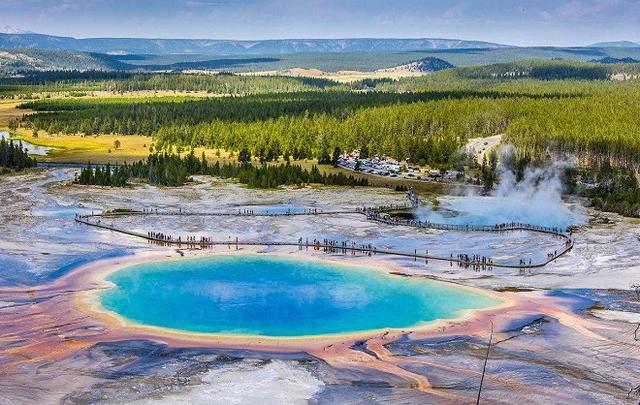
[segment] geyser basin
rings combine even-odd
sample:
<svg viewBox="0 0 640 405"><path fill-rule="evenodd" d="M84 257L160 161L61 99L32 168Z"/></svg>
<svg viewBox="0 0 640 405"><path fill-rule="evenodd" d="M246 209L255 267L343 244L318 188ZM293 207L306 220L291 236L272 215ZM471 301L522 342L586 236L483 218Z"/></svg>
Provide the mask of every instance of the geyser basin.
<svg viewBox="0 0 640 405"><path fill-rule="evenodd" d="M100 300L103 307L118 314L126 319L140 324L167 328L189 332L280 337L298 337L328 334L344 334L390 328L406 328L437 319L456 318L466 310L484 308L500 304L499 300L479 292L437 282L393 276L371 268L311 260L302 260L277 256L244 255L240 256L216 256L204 258L141 264L116 271L106 278L116 286L101 293Z"/></svg>
<svg viewBox="0 0 640 405"><path fill-rule="evenodd" d="M429 206L422 206L416 209L408 211L413 219L441 224L460 225L492 225L502 223L517 222L550 227L565 228L571 225L585 223L585 218L584 214L558 199L549 198L545 199L541 196L542 201L517 194L511 197L497 196L476 196L472 195L460 197L447 196L440 198L441 205L436 209Z"/></svg>

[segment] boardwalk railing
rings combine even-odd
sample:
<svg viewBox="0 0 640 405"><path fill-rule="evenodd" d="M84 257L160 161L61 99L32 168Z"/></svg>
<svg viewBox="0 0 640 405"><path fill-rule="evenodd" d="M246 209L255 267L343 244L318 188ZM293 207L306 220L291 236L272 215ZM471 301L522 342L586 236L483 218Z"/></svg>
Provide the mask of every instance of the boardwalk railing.
<svg viewBox="0 0 640 405"><path fill-rule="evenodd" d="M322 210L312 209L301 211L296 210L280 212L282 211L256 211L248 209L235 211L188 211L184 210L170 211L165 211L154 209L140 211L138 210L122 210L106 211L102 213L89 215L89 217L93 216L97 217L138 216L195 216L233 217L247 216L258 217L298 216L328 215L345 214L351 214L362 213L362 209L340 210L330 210L326 211Z"/></svg>
<svg viewBox="0 0 640 405"><path fill-rule="evenodd" d="M131 216L203 216L226 217L239 217L243 216L262 217L301 216L330 215L365 214L367 219L390 225L406 226L418 228L465 232L484 232L527 231L551 234L563 237L568 237L566 231L556 227L548 227L516 222L492 225L448 224L399 218L388 215L388 211L395 211L412 208L408 205L388 205L371 208L366 207L349 210L315 210L275 212L253 212L249 210L243 210L236 212L194 212L182 210L174 211L165 211L154 209L140 211L134 210L128 210L106 211L102 213L88 215L84 217L108 217Z"/></svg>
<svg viewBox="0 0 640 405"><path fill-rule="evenodd" d="M399 218L388 215L389 212L415 208L422 205L422 201L416 196L414 190L411 188L407 190L406 195L409 202L404 205L391 205L368 208L364 208L358 211L365 214L368 219L391 225L399 225L430 229L454 231L469 232L492 232L519 231L521 230L551 234L568 239L570 236L567 231L557 227L548 227L516 222L505 223L492 225L454 224L435 223L428 221L421 221L410 219Z"/></svg>
<svg viewBox="0 0 640 405"><path fill-rule="evenodd" d="M521 230L551 234L565 238L569 237L566 232L560 228L539 226L530 224L515 222L492 225L477 225L465 224L467 225L435 223L427 221L421 221L392 217L388 215L382 215L375 212L368 212L367 219L391 225L399 225L419 228L423 228L452 231L471 232L494 232L517 231Z"/></svg>
<svg viewBox="0 0 640 405"><path fill-rule="evenodd" d="M329 253L363 253L369 255L384 254L424 260L430 260L456 263L463 267L477 269L508 268L515 268L522 269L543 267L565 254L573 247L573 240L567 236L563 249L547 255L547 259L541 262L527 263L521 259L519 264L515 264L495 261L491 258L487 257L460 255L446 257L420 253L416 251L412 253L378 248L369 244L360 244L350 241L340 241L314 239L311 243L301 238L294 242L280 241L262 241L258 242L246 241L241 241L237 238L224 241L202 236L198 237L190 235L177 237L160 233L152 232L142 233L118 227L111 223L103 222L102 218L112 217L113 213L105 215L100 214L82 215L76 215L75 221L90 226L108 230L135 237L141 238L160 245L194 248L204 248L218 246L238 247L243 246L282 246L297 247L301 250L306 249L323 250ZM124 215L125 211L119 214Z"/></svg>
<svg viewBox="0 0 640 405"><path fill-rule="evenodd" d="M260 211L256 212L252 209L240 209L236 212L191 212L180 209L176 211L163 211L155 209L135 210L117 210L87 215L76 215L75 222L145 239L156 244L204 248L218 246L238 247L243 246L296 246L301 249L323 250L330 253L343 253L386 254L424 260L445 261L476 269L497 268L537 268L545 266L560 257L573 248L573 239L571 235L559 228L539 226L516 222L491 225L467 225L445 224L392 217L389 212L414 208L422 204L411 188L407 192L408 203L342 210L327 211L316 209L277 211ZM419 254L415 249L413 253L377 248L369 244L358 244L352 241L314 240L310 243L301 239L295 242L267 241L257 242L233 240L217 241L210 237L182 236L176 237L161 233L149 232L145 234L117 227L113 223L109 224L102 222L104 218L135 215L190 216L217 216L221 217L244 216L269 217L291 216L334 215L340 214L363 214L370 220L386 224L439 230L469 232L491 232L526 231L550 234L565 239L562 248L546 255L546 260L534 263L520 259L518 264L494 261L491 257L476 255L460 255L445 257L430 255L427 250L424 254Z"/></svg>

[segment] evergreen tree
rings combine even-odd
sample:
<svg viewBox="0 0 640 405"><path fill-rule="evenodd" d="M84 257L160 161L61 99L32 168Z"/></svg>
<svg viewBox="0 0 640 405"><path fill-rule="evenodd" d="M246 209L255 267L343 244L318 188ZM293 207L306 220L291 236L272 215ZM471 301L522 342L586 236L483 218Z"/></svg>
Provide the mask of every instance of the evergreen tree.
<svg viewBox="0 0 640 405"><path fill-rule="evenodd" d="M30 157L26 151L25 151L21 142L16 143L12 140L8 141L1 137L0 142L0 167L2 167L19 170L31 167L35 167L37 163L35 159Z"/></svg>

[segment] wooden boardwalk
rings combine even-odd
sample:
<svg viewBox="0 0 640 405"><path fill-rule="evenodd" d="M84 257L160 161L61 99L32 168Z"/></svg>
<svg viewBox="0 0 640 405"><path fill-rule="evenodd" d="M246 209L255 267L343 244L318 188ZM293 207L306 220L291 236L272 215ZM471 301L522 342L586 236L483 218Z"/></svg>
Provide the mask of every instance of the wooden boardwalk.
<svg viewBox="0 0 640 405"><path fill-rule="evenodd" d="M524 224L511 224L503 226L484 227L472 226L455 226L439 224L424 224L409 220L397 221L386 220L382 217L370 217L372 210L362 209L350 211L331 211L300 213L276 213L260 215L256 214L218 213L190 213L179 211L175 212L145 211L125 211L107 212L103 214L77 215L74 221L90 226L108 230L135 237L141 238L160 245L193 248L207 248L217 246L225 246L237 248L241 246L279 246L296 247L300 250L306 250L310 248L331 253L353 254L360 253L367 255L383 254L423 260L430 260L456 263L464 267L479 269L504 268L515 268L522 269L543 267L562 256L573 247L573 240L566 234L557 232L551 228L547 228ZM236 240L214 240L210 238L190 236L182 237L176 237L150 232L145 234L118 227L113 224L108 224L102 219L133 215L166 215L193 216L200 215L223 216L267 216L271 217L297 215L332 215L349 213L367 214L367 218L391 225L397 225L461 231L485 232L522 230L536 232L550 233L560 237L565 241L563 248L542 262L528 263L522 262L518 264L494 261L489 258L473 260L469 260L455 256L444 257L435 255L398 251L378 248L369 244L358 244L351 241L329 241L317 239L310 244L308 240L288 241L263 241L257 242Z"/></svg>
<svg viewBox="0 0 640 405"><path fill-rule="evenodd" d="M492 225L467 225L445 224L403 219L373 213L368 215L368 219L391 225L399 225L419 228L465 232L498 232L521 231L526 231L550 234L567 239L569 236L566 232L559 228L539 226L523 223L515 222Z"/></svg>
<svg viewBox="0 0 640 405"><path fill-rule="evenodd" d="M297 247L301 250L322 250L328 253L357 254L375 255L380 254L397 256L423 260L445 261L476 269L507 268L529 269L543 267L559 258L573 248L574 242L570 234L561 229L514 222L494 225L463 225L443 224L392 217L388 212L399 211L414 208L422 203L410 188L407 193L408 203L373 207L365 207L348 210L323 210L313 209L278 211L255 211L251 209L240 209L236 212L215 211L211 212L165 211L155 209L135 210L118 210L88 215L76 215L75 221L86 225L109 230L123 234L148 240L153 243L182 247L205 248L216 246L238 247L243 246L280 246ZM472 255L471 259L466 255L444 257L418 253L415 249L413 253L386 249L380 249L370 244L359 244L352 241L315 240L311 243L307 240L303 242L302 238L295 242L285 241L266 241L256 242L235 240L219 241L206 237L187 236L183 238L150 232L145 234L128 230L104 223L102 219L126 216L201 216L228 217L281 217L294 216L341 215L346 214L362 214L369 220L393 226L405 226L414 228L464 232L499 232L524 231L542 233L553 235L563 240L564 244L561 249L548 254L546 260L534 263L521 260L518 264L495 261L491 258Z"/></svg>
<svg viewBox="0 0 640 405"><path fill-rule="evenodd" d="M365 207L348 210L313 210L282 212L275 211L271 212L248 212L251 210L241 210L237 212L226 211L165 211L154 209L140 211L136 210L126 210L108 211L101 213L82 216L86 218L99 217L103 218L129 216L201 216L224 217L274 217L336 215L361 214L366 216L368 220L374 221L390 225L429 229L465 232L493 232L526 231L550 234L567 239L569 236L566 231L559 228L548 227L516 222L492 225L462 225L437 223L398 218L388 214L389 212L398 211L414 208L411 204L404 205L393 205L370 208Z"/></svg>

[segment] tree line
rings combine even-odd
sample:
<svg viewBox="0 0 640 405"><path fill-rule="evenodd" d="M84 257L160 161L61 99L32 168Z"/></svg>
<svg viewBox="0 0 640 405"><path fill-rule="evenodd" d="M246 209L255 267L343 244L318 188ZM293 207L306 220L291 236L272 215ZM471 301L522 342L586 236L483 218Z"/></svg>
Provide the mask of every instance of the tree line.
<svg viewBox="0 0 640 405"><path fill-rule="evenodd" d="M223 72L215 74L153 73L142 73L98 71L70 71L30 72L23 77L0 77L0 98L18 96L29 98L38 93L53 92L74 94L80 92L105 91L120 93L136 91L154 91L206 92L210 94L242 96L252 94L294 92L325 90L348 90L351 86L324 78L278 76L239 75Z"/></svg>
<svg viewBox="0 0 640 405"><path fill-rule="evenodd" d="M634 217L640 217L640 186L635 172L629 168L617 167L612 167L609 162L605 162L593 168L577 171L575 175L581 177L583 184L590 184L591 187L582 186L580 191L589 198L593 206L600 210L614 212L627 216Z"/></svg>
<svg viewBox="0 0 640 405"><path fill-rule="evenodd" d="M610 65L594 62L562 61L557 60L551 61L539 61L531 60L492 64L493 65L462 67L452 70L444 74L463 79L516 79L529 78L547 81L562 80L573 80L602 81L611 79L614 74L635 74L640 72L640 67L635 64L618 64Z"/></svg>
<svg viewBox="0 0 640 405"><path fill-rule="evenodd" d="M248 163L229 163L221 164L217 161L213 164L209 164L204 154L199 158L192 152L183 157L176 154L160 153L150 154L147 160L141 160L131 165L125 164L114 167L108 164L104 166L94 166L88 163L75 178L74 182L78 184L118 187L129 186L132 179L144 180L150 184L168 186L179 186L185 184L192 175L209 175L228 179L233 178L250 187L261 188L275 188L282 185L293 185L316 184L346 186L368 186L368 180L348 176L342 173L332 174L321 173L315 164L309 171L298 165L287 163L275 165L265 165L255 166Z"/></svg>
<svg viewBox="0 0 640 405"><path fill-rule="evenodd" d="M534 158L544 158L552 152L571 153L585 165L595 165L607 160L616 166L640 168L640 137L636 136L640 123L640 81L610 82L536 81L527 78L523 81L500 81L477 90L445 89L415 93L369 92L365 93L327 92L272 94L199 100L184 98L75 100L43 100L23 105L43 112L25 116L20 125L53 133L78 133L88 135L103 133L154 135L158 146L165 149L203 146L234 151L247 147L253 155L267 161L281 157L297 159L321 158L336 148L350 150L366 148L372 153L423 164L449 165L468 138L502 134L523 153Z"/></svg>
<svg viewBox="0 0 640 405"><path fill-rule="evenodd" d="M415 93L349 93L339 92L278 94L203 100L169 100L157 99L153 101L110 99L92 101L82 100L46 100L25 104L24 107L44 111L38 114L25 116L21 125L45 130L51 133L83 133L151 134L155 136L157 146L165 150L203 146L234 151L249 148L252 155L268 161L282 157L296 160L311 158L320 159L338 148L342 150L367 149L372 154L384 155L421 164L449 165L468 137L491 135L504 132L518 112L513 105L545 98L563 98L563 95L518 95L493 91L451 90Z"/></svg>
<svg viewBox="0 0 640 405"><path fill-rule="evenodd" d="M366 92L303 92L260 94L241 97L219 97L203 99L185 98L149 97L140 99L122 98L78 99L47 99L23 103L17 107L43 112L24 116L22 125L53 133L80 134L88 135L101 134L129 134L152 135L163 125L190 125L217 120L229 122L247 122L262 121L287 116L302 116L309 117L319 114L326 114L341 118L349 117L358 109L433 100L512 97L512 95L493 91L454 90L450 91L427 91L416 93Z"/></svg>
<svg viewBox="0 0 640 405"><path fill-rule="evenodd" d="M35 159L30 157L23 147L21 142L16 143L12 140L7 141L4 137L0 139L0 167L4 167L4 168L20 170L31 167L35 167L37 163Z"/></svg>

